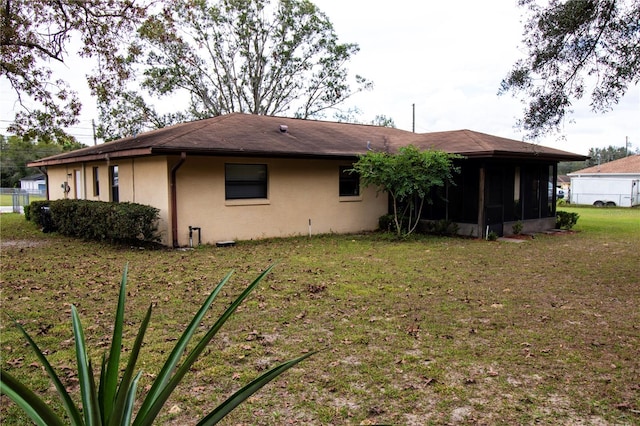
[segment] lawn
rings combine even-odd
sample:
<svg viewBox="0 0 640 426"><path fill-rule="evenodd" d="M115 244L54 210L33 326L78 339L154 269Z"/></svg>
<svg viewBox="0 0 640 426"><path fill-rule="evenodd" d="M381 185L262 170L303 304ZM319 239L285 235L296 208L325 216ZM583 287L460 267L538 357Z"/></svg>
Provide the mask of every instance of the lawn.
<svg viewBox="0 0 640 426"><path fill-rule="evenodd" d="M202 329L263 269L276 262L274 271L235 314L176 391L162 415L159 424L189 424L266 368L311 350L323 350L284 374L236 409L224 422L229 425L320 424L600 424L640 424L640 265L640 209L565 208L581 215L573 233L541 235L522 243L424 236L400 242L381 234L337 235L243 242L232 248L201 247L194 250L159 250L101 245L38 232L18 214L1 215L2 251L1 365L58 404L47 378L7 317L17 318L33 336L72 389L77 389L69 304L78 306L96 365L109 340L120 275L125 264L129 263L129 286L125 348L129 348L148 304L155 306L141 361L144 373L140 389L144 389L209 291L230 269L236 272ZM0 401L0 424L25 424L25 418L4 395Z"/></svg>
<svg viewBox="0 0 640 426"><path fill-rule="evenodd" d="M0 206L13 206L13 194L0 194ZM38 200L44 200L45 198L44 196L37 194L29 194L29 202L30 202Z"/></svg>

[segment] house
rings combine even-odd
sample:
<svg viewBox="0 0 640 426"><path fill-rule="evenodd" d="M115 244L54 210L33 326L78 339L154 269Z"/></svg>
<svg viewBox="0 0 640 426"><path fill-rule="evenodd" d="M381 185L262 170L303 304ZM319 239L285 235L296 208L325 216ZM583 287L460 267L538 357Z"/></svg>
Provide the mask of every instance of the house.
<svg viewBox="0 0 640 426"><path fill-rule="evenodd" d="M187 245L191 231L198 228L203 243L324 233L350 233L377 229L379 217L389 212L388 196L374 188L360 188L358 177L348 172L358 157L370 150L394 152L400 147L412 144L423 149L438 149L466 156L460 163L462 171L455 186L448 187L425 213L424 220L448 219L460 223L461 233L482 237L491 229L502 235L504 227L520 219L528 230L552 228L555 223L555 193L546 191L548 183L555 185L557 161L581 160L584 156L466 130L421 134L385 127L236 113L180 124L99 145L57 155L30 163L30 167L37 167L47 175L50 199L69 198L110 201L128 201L155 206L160 209L160 228L163 243L177 247Z"/></svg>
<svg viewBox="0 0 640 426"><path fill-rule="evenodd" d="M631 207L640 205L640 155L632 155L627 157L573 172L567 175L571 178L571 203L601 206L612 206Z"/></svg>
<svg viewBox="0 0 640 426"><path fill-rule="evenodd" d="M20 186L21 190L25 191L31 194L44 194L46 191L46 184L45 175L42 173L37 173L20 179Z"/></svg>

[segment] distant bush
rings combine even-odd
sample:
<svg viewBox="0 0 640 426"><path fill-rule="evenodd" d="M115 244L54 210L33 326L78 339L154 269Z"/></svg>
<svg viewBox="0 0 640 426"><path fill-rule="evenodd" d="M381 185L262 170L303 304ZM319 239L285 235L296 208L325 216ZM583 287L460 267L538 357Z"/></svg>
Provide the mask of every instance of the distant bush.
<svg viewBox="0 0 640 426"><path fill-rule="evenodd" d="M556 229L570 229L576 224L580 214L573 212L569 212L557 210L556 215Z"/></svg>
<svg viewBox="0 0 640 426"><path fill-rule="evenodd" d="M24 207L23 205L23 210L25 218L25 220L30 221L30 207L29 205L25 205Z"/></svg>
<svg viewBox="0 0 640 426"><path fill-rule="evenodd" d="M28 218L46 231L55 231L67 236L77 237L89 240L115 242L155 242L160 240L157 230L157 224L159 216L159 209L149 206L133 203L118 203L83 200L55 200L51 201L38 201L30 203Z"/></svg>
<svg viewBox="0 0 640 426"><path fill-rule="evenodd" d="M396 227L394 219L394 216L390 214L387 214L380 217L378 222L379 228L380 231L385 232L396 232Z"/></svg>
<svg viewBox="0 0 640 426"><path fill-rule="evenodd" d="M513 234L518 235L522 232L523 228L523 224L521 221L517 221L517 222L513 224L512 229Z"/></svg>
<svg viewBox="0 0 640 426"><path fill-rule="evenodd" d="M443 219L435 221L427 221L420 231L424 233L439 235L457 235L459 228L458 224L450 220Z"/></svg>

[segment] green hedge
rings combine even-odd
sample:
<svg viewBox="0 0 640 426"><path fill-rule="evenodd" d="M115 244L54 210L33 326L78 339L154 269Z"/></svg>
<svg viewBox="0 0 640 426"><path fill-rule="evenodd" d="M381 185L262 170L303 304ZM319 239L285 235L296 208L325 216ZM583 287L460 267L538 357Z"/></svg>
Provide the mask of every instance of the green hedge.
<svg viewBox="0 0 640 426"><path fill-rule="evenodd" d="M34 201L24 208L25 219L28 221L31 221L42 227L43 225L43 220L41 217L42 207L47 207L48 208L50 201L46 200L41 200L39 201Z"/></svg>
<svg viewBox="0 0 640 426"><path fill-rule="evenodd" d="M556 229L570 229L576 224L580 214L573 212L569 212L558 210L556 213Z"/></svg>
<svg viewBox="0 0 640 426"><path fill-rule="evenodd" d="M118 203L83 200L55 200L51 201L35 201L31 203L25 217L40 226L46 232L55 231L67 236L77 237L89 240L104 241L117 243L124 242L156 242L160 240L157 230L159 214L159 209L149 206L133 203Z"/></svg>

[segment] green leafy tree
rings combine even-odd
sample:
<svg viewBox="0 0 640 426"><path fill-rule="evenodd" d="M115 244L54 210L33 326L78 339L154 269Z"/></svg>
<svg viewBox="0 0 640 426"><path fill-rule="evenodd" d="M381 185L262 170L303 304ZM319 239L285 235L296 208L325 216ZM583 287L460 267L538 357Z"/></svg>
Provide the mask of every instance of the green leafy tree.
<svg viewBox="0 0 640 426"><path fill-rule="evenodd" d="M557 129L570 110L573 100L581 98L589 90L593 111L604 112L611 110L625 94L630 86L637 84L640 79L640 2L615 0L551 0L540 6L536 0L519 0L519 4L528 10L523 42L527 53L525 59L520 59L502 82L499 93L512 92L516 94L521 93L528 104L519 123L534 138Z"/></svg>
<svg viewBox="0 0 640 426"><path fill-rule="evenodd" d="M394 122L393 118L387 116L383 114L380 114L375 116L375 117L371 122L372 125L380 126L385 127L396 128L395 122Z"/></svg>
<svg viewBox="0 0 640 426"><path fill-rule="evenodd" d="M129 0L97 0L87 1L65 0L3 0L0 9L0 76L5 77L16 94L18 103L21 107L9 128L9 132L35 139L50 139L55 141L67 139L65 128L77 124L82 104L71 84L63 78L55 78L51 63L65 63L70 57L69 53L73 48L81 58L97 58L97 67L87 81L95 94L110 92L119 87L121 80L129 78L131 70L121 51L121 45L129 45L127 36L135 29L137 23L146 13L145 8Z"/></svg>
<svg viewBox="0 0 640 426"><path fill-rule="evenodd" d="M558 174L561 175L567 174L581 169L616 160L623 158L629 155L640 155L639 150L631 151L626 147L618 147L609 145L611 146L601 148L593 147L589 149L588 156L591 157L584 161L566 162L560 162L558 165Z"/></svg>
<svg viewBox="0 0 640 426"><path fill-rule="evenodd" d="M558 175L567 175L567 174L587 167L585 161L573 161L569 162L558 162Z"/></svg>
<svg viewBox="0 0 640 426"><path fill-rule="evenodd" d="M346 109L340 109L334 112L333 116L333 120L337 122L357 124L363 124L361 119L359 118L362 114L362 111L357 107L350 107Z"/></svg>
<svg viewBox="0 0 640 426"><path fill-rule="evenodd" d="M97 132L98 136L108 141L128 136L133 136L151 128L161 128L189 120L193 117L183 112L168 113L164 114L159 113L150 105L140 93L132 90L119 92L117 96L107 96L109 101L100 103L99 109L101 117L101 123L98 127Z"/></svg>
<svg viewBox="0 0 640 426"><path fill-rule="evenodd" d="M351 83L346 63L360 50L356 43L340 43L329 18L308 0L221 0L215 3L206 0L196 1L168 0L160 12L149 17L139 30L141 43L145 48L136 58L143 74L139 87L153 97L187 93L189 101L188 109L181 114L181 118L196 119L236 112L273 115L289 115L302 118L319 117L357 92L371 87L371 83L357 74ZM113 92L100 103L104 134L135 133L132 129L122 129L122 123L139 128L159 126L153 119L158 116L150 106L143 107L140 103L146 98L135 96L137 89L125 93L129 100L118 95L122 90Z"/></svg>
<svg viewBox="0 0 640 426"><path fill-rule="evenodd" d="M430 196L431 190L436 187L442 187L448 183L453 184L453 174L460 170L454 166L453 161L462 157L440 151L429 150L421 151L414 146L410 145L400 148L396 154L371 151L361 156L352 169L360 175L361 184L365 187L373 185L388 193L392 201L395 226L398 235L404 234L408 235L414 231L418 225L425 202L432 203Z"/></svg>
<svg viewBox="0 0 640 426"><path fill-rule="evenodd" d="M27 163L41 158L60 153L64 151L80 148L82 145L74 141L66 140L63 145L53 143L47 140L41 140L34 142L28 139L17 136L12 136L6 137L0 134L0 187L18 187L20 179L33 174L38 173L37 169L28 168Z"/></svg>
<svg viewBox="0 0 640 426"><path fill-rule="evenodd" d="M369 121L363 120L358 117L363 113L358 107L353 107L346 110L340 110L335 112L333 118L337 122L357 124L368 124L377 126L395 128L396 126L393 118L387 116L383 114L376 115L374 119Z"/></svg>
<svg viewBox="0 0 640 426"><path fill-rule="evenodd" d="M611 146L600 148L590 148L588 154L589 158L586 162L585 167L588 167L609 162L626 157L628 154L626 147L616 147L609 145Z"/></svg>

